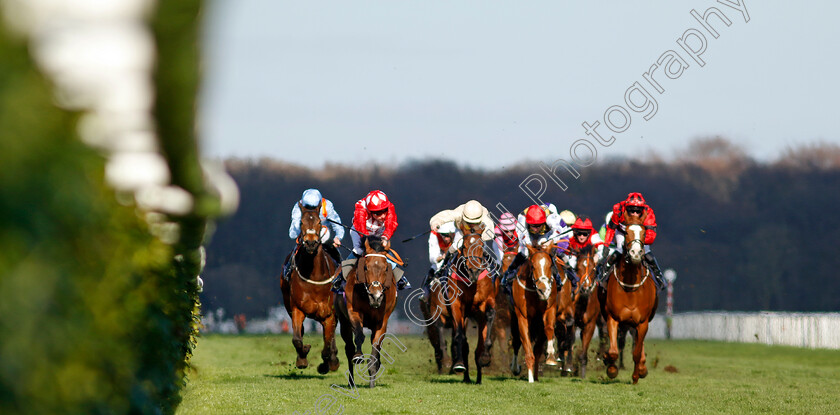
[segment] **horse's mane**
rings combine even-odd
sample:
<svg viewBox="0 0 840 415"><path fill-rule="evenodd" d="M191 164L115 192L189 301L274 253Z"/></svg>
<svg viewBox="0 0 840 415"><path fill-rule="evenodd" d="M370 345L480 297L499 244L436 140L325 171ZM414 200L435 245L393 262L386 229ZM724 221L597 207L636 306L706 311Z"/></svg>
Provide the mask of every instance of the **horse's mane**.
<svg viewBox="0 0 840 415"><path fill-rule="evenodd" d="M381 236L376 236L372 235L366 237L367 242L371 249L378 253L385 252L385 248L384 248Z"/></svg>

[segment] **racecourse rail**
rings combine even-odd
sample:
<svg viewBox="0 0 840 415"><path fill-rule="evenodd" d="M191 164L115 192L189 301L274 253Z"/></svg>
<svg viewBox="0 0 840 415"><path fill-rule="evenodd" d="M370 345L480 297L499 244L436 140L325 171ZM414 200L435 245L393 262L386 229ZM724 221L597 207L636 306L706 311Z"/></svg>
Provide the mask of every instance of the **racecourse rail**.
<svg viewBox="0 0 840 415"><path fill-rule="evenodd" d="M692 339L713 340L729 342L756 343L771 345L781 345L810 348L840 349L840 313L801 313L779 312L708 312L674 313L672 322L671 339ZM666 338L666 326L664 317L657 316L651 324L647 337Z"/></svg>
<svg viewBox="0 0 840 415"><path fill-rule="evenodd" d="M840 349L840 313L745 312L716 312L708 311L680 313L673 316L671 334L671 339L692 339L793 346L807 348ZM285 313L273 312L270 319L256 319L249 321L244 331L251 334L282 333L282 321L288 319ZM408 320L396 318L389 322L389 332L397 335L422 334L424 328ZM232 320L216 321L205 319L204 332L237 333L236 327ZM657 315L649 328L647 338L666 338L666 324L664 316ZM308 332L313 333L317 331L314 327L307 326Z"/></svg>

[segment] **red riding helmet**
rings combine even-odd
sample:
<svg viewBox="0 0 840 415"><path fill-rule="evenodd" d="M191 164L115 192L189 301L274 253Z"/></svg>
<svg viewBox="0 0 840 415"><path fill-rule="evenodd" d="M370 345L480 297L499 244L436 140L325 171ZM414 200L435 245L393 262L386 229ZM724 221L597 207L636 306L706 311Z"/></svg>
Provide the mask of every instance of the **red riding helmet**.
<svg viewBox="0 0 840 415"><path fill-rule="evenodd" d="M529 225L540 225L545 224L546 220L546 215L544 211L540 206L536 205L531 205L528 209L526 213L526 223Z"/></svg>
<svg viewBox="0 0 840 415"><path fill-rule="evenodd" d="M588 218L584 219L579 217L572 226L571 229L586 230L593 231L594 229L591 220Z"/></svg>
<svg viewBox="0 0 840 415"><path fill-rule="evenodd" d="M387 197L385 193L379 190L373 190L365 197L365 201L366 207L368 211L380 211L389 208L391 204Z"/></svg>
<svg viewBox="0 0 840 415"><path fill-rule="evenodd" d="M634 206L645 207L646 203L641 193L636 192L628 193L628 196L625 202L627 206Z"/></svg>

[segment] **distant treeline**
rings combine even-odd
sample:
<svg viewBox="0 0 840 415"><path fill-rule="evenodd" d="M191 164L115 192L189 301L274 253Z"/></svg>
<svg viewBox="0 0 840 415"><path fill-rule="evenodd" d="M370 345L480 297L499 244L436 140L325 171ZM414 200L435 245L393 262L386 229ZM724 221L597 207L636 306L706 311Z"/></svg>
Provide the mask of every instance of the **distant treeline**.
<svg viewBox="0 0 840 415"><path fill-rule="evenodd" d="M788 150L773 162L756 162L736 146L718 137L693 142L686 151L665 161L655 155L645 160L609 160L581 170L577 180L560 167L558 173L569 187L565 192L549 180L543 200L592 218L598 227L611 207L632 191L641 191L657 215L658 235L653 249L663 268L672 268L679 274L675 284L675 311L718 310L840 311L840 259L835 232L840 231L840 147L822 143ZM294 246L288 235L291 208L305 189L315 187L334 203L344 223L352 222L353 204L372 189L384 190L396 206L399 226L393 240L398 241L428 230L428 219L437 212L475 198L498 215L494 207L499 202L515 213L532 204L519 186L528 175L541 172L535 163L488 171L460 167L455 162L432 160L410 162L398 167L366 166L330 166L317 170L271 160L232 160L225 163L241 189L241 207L234 217L219 224L209 248L202 303L206 310L222 307L228 312L263 317L269 307L281 304L278 278L284 257ZM423 237L408 243L393 245L408 262L407 275L417 288L427 272L427 238ZM349 234L343 242L350 245Z"/></svg>

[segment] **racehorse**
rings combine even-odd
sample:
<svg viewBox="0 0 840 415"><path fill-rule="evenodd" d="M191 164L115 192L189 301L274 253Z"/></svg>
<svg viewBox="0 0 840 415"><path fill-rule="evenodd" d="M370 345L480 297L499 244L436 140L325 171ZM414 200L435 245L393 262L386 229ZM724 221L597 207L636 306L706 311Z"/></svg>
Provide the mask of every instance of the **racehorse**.
<svg viewBox="0 0 840 415"><path fill-rule="evenodd" d="M349 366L349 381L351 386L355 387L354 364L360 364L363 356L361 348L365 338L363 327L371 330L372 357L368 365L370 377L369 385L373 389L381 365L380 356L381 342L387 330L388 320L396 305L397 296L395 279L392 267L386 259L390 251L380 238L367 236L364 243L365 255L359 259L346 278L345 292L343 296L336 296L335 307L339 319L341 336L345 343L345 351Z"/></svg>
<svg viewBox="0 0 840 415"><path fill-rule="evenodd" d="M579 252L577 262L576 270L579 277L579 286L575 294L574 304L575 314L575 326L580 329L581 346L576 359L577 371L581 378L586 378L586 368L588 361L588 349L596 327L598 327L600 344L599 352L604 353L606 338L604 334L604 320L601 315L601 308L597 295L591 295L596 285L597 251L590 245ZM624 348L621 340L619 347Z"/></svg>
<svg viewBox="0 0 840 415"><path fill-rule="evenodd" d="M647 375L646 360L644 349L644 340L647 333L649 322L653 319L658 303L658 294L649 269L643 264L645 227L642 225L644 218L632 218L625 210L624 219L626 226L626 234L623 246L625 252L614 267L607 280L606 287L599 289L599 299L602 304L602 312L606 322L610 345L604 359L607 369L607 375L614 379L619 372L614 362L619 358L618 345L619 326L636 329L633 352L634 367L632 378L634 384Z"/></svg>
<svg viewBox="0 0 840 415"><path fill-rule="evenodd" d="M324 349L321 354L323 361L316 369L321 374L337 370L339 365L335 340L336 321L333 305L335 295L331 290L331 285L340 271L340 266L331 259L320 243L321 223L317 208L308 208L299 204L302 213L300 242L295 251L286 258L292 271L288 281L282 278L280 284L285 307L292 319L293 333L292 342L297 352L296 367L300 369L308 367L307 358L311 345L303 343L303 323L305 318L310 318L319 322L323 328Z"/></svg>
<svg viewBox="0 0 840 415"><path fill-rule="evenodd" d="M448 369L452 374L452 360L447 352L446 348L447 344L444 332L445 328L452 328L452 322L447 305L454 294L456 290L450 285L444 286L437 279L433 278L429 286L428 294L420 298L420 307L426 322L426 332L434 351L435 360L438 368L438 373L442 374Z"/></svg>
<svg viewBox="0 0 840 415"><path fill-rule="evenodd" d="M482 368L489 365L491 361L490 350L492 346L492 339L490 335L495 317L495 307L496 287L490 275L498 270L491 269L484 257L484 243L481 237L484 228L483 224L461 228L464 235L462 245L455 260L454 271L450 277L448 285L454 288L455 293L448 307L453 327L453 371L464 374L463 383L470 383L468 363L469 347L466 334L467 317L472 317L476 321L478 328L478 342L474 355L477 371L476 384L482 384Z"/></svg>
<svg viewBox="0 0 840 415"><path fill-rule="evenodd" d="M528 368L528 379L530 383L538 379L537 364L542 358L547 343L548 354L545 364L556 365L554 332L558 303L558 292L554 284L553 271L556 272L557 267L550 254L556 247L551 243L545 250L529 246L529 260L517 270L512 287L513 312L511 322L512 343L514 352L511 363L511 369L514 375L518 376L521 370L518 361L518 353L520 346L524 346L526 367Z"/></svg>
<svg viewBox="0 0 840 415"><path fill-rule="evenodd" d="M502 359L497 359L497 364L504 366L509 364L510 357L507 352L509 345L509 333L511 322L511 306L508 295L500 288L501 278L498 278L496 282L496 315L492 333L491 331L492 342L502 348L503 353L496 354ZM517 254L517 250L504 251L498 275L503 275L507 270Z"/></svg>
<svg viewBox="0 0 840 415"><path fill-rule="evenodd" d="M560 269L562 279L557 286L558 294L557 313L555 331L555 335L557 336L559 356L562 363L562 376L569 376L573 371L573 355L572 351L574 343L574 298L571 285L567 275L562 269L562 261L558 254L555 258L555 270ZM557 364L547 360L546 364L551 365Z"/></svg>

